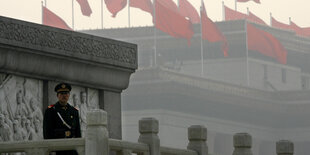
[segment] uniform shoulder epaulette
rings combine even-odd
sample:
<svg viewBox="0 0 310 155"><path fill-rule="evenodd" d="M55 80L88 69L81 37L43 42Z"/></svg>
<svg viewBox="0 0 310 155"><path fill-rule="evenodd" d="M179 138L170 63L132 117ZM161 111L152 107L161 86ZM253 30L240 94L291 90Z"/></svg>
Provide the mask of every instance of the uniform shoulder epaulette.
<svg viewBox="0 0 310 155"><path fill-rule="evenodd" d="M79 111L79 108L75 107L74 108Z"/></svg>
<svg viewBox="0 0 310 155"><path fill-rule="evenodd" d="M49 104L48 108L52 108L56 105L54 104L50 105Z"/></svg>

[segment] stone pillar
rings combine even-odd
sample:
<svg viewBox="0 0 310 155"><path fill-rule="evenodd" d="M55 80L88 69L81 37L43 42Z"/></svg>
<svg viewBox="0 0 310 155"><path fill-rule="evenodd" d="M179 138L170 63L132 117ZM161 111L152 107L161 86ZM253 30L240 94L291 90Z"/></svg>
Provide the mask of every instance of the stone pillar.
<svg viewBox="0 0 310 155"><path fill-rule="evenodd" d="M117 92L115 92L104 90L100 90L99 93L99 106L100 108L105 110L108 114L108 129L110 138L117 139L122 139L122 132L121 106L121 94Z"/></svg>
<svg viewBox="0 0 310 155"><path fill-rule="evenodd" d="M193 125L188 128L188 138L189 142L187 148L187 149L195 151L199 154L197 155L208 155L208 147L206 143L207 137L207 128L203 127L205 126L197 125Z"/></svg>
<svg viewBox="0 0 310 155"><path fill-rule="evenodd" d="M107 113L104 111L100 109L95 109L87 113L87 127L85 139L85 154L90 155L108 155L109 153L109 144L108 146L109 134L107 128L106 129L107 123Z"/></svg>
<svg viewBox="0 0 310 155"><path fill-rule="evenodd" d="M233 155L251 155L253 154L251 149L252 145L252 138L250 134L246 133L238 133L233 136L233 142L234 148Z"/></svg>
<svg viewBox="0 0 310 155"><path fill-rule="evenodd" d="M276 145L276 151L277 155L293 155L294 153L294 146L293 142L286 140L281 140L277 142Z"/></svg>
<svg viewBox="0 0 310 155"><path fill-rule="evenodd" d="M140 135L138 141L138 142L148 144L149 146L150 151L150 155L160 155L160 140L158 136L159 125L158 120L157 120L154 118L141 118L143 119L139 120L139 129Z"/></svg>

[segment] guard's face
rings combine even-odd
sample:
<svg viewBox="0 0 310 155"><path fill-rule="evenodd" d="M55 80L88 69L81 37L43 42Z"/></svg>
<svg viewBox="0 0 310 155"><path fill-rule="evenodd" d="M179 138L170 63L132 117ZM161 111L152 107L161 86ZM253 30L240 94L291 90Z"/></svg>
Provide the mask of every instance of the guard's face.
<svg viewBox="0 0 310 155"><path fill-rule="evenodd" d="M58 99L61 104L67 104L68 100L69 100L70 94L69 92L61 92L57 94Z"/></svg>

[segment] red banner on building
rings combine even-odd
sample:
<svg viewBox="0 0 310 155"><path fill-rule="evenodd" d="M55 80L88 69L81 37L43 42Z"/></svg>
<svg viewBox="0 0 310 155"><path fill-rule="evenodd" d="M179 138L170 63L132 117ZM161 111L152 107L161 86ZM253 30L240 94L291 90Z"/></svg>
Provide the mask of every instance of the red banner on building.
<svg viewBox="0 0 310 155"><path fill-rule="evenodd" d="M297 35L301 36L310 37L310 27L306 28L302 28L298 26L298 25L291 21L290 24L292 30L296 32Z"/></svg>
<svg viewBox="0 0 310 155"><path fill-rule="evenodd" d="M271 17L271 23L272 27L284 29L291 30L291 29L290 25L282 23L276 20L275 18Z"/></svg>
<svg viewBox="0 0 310 155"><path fill-rule="evenodd" d="M247 15L231 9L225 6L224 5L225 17L225 21L232 20L246 19L247 17Z"/></svg>
<svg viewBox="0 0 310 155"><path fill-rule="evenodd" d="M44 22L41 24L49 26L63 29L72 30L66 23L66 22L54 13L45 7L43 5L43 18L42 22Z"/></svg>
<svg viewBox="0 0 310 155"><path fill-rule="evenodd" d="M267 25L264 21L255 15L251 12L249 12L249 14L247 18L248 20L259 24L266 25Z"/></svg>
<svg viewBox="0 0 310 155"><path fill-rule="evenodd" d="M286 50L280 42L271 34L265 31L261 30L257 28L251 24L247 23L247 37L248 49L250 50L257 51L264 55L274 58L280 63L282 64L286 64L287 60L287 52Z"/></svg>

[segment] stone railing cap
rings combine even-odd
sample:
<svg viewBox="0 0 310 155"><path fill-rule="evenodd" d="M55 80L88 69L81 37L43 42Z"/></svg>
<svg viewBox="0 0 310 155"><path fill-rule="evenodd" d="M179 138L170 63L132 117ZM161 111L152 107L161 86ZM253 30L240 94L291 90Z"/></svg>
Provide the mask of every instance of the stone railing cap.
<svg viewBox="0 0 310 155"><path fill-rule="evenodd" d="M143 119L139 120L139 131L141 134L144 133L156 133L154 134L158 133L159 129L159 123L157 119L153 118L141 118Z"/></svg>
<svg viewBox="0 0 310 155"><path fill-rule="evenodd" d="M105 110L97 109L93 109L95 110L88 111L86 116L87 126L93 126L100 125L107 126L107 112L103 111Z"/></svg>
<svg viewBox="0 0 310 155"><path fill-rule="evenodd" d="M197 140L206 141L207 139L207 128L201 125L193 125L189 127L188 130L188 139L191 140Z"/></svg>
<svg viewBox="0 0 310 155"><path fill-rule="evenodd" d="M243 148L251 148L252 146L252 136L250 134L246 133L236 133L233 137L233 141L234 147Z"/></svg>
<svg viewBox="0 0 310 155"><path fill-rule="evenodd" d="M288 140L281 140L277 142L276 145L276 150L277 154L293 154L294 152L294 143Z"/></svg>

